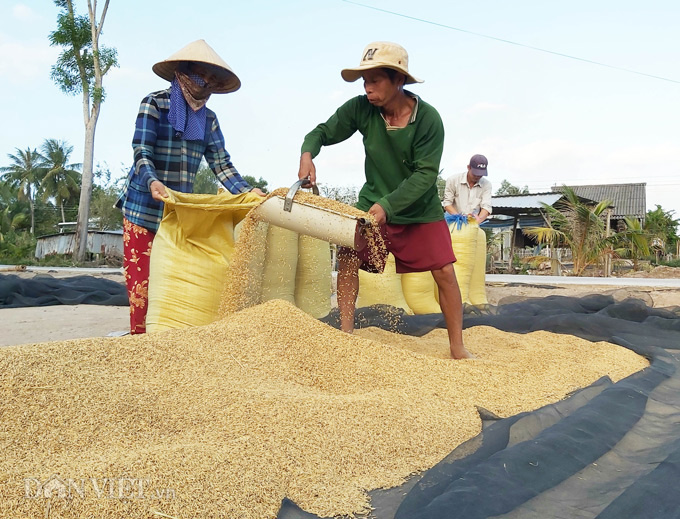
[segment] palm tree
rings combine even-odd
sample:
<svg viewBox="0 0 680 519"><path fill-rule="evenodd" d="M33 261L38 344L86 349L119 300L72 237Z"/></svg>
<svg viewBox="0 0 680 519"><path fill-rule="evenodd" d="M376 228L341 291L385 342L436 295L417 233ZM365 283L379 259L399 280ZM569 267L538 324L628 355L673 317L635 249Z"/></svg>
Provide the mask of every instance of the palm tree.
<svg viewBox="0 0 680 519"><path fill-rule="evenodd" d="M40 177L44 167L44 158L34 149L21 150L16 148L16 154L7 154L13 163L9 166L0 168L0 172L4 173L7 181L19 190L19 198L27 200L29 203L31 219L31 226L30 231L33 235L35 227L35 206L34 208L35 194L38 189L40 181Z"/></svg>
<svg viewBox="0 0 680 519"><path fill-rule="evenodd" d="M74 148L63 141L59 141L55 139L46 139L41 148L45 163L45 172L41 184L43 202L53 197L59 204L61 212L62 223L65 222L64 203L75 198L80 192L80 175L78 171L82 165L74 163L69 164L68 159Z"/></svg>
<svg viewBox="0 0 680 519"><path fill-rule="evenodd" d="M615 252L621 257L633 259L633 269L638 270L638 262L641 256L649 256L650 252L649 243L650 233L644 229L640 220L634 218L624 217L626 228L614 236L615 242L621 246Z"/></svg>
<svg viewBox="0 0 680 519"><path fill-rule="evenodd" d="M21 228L25 226L27 216L25 210L25 202L18 200L18 190L5 180L0 180L0 244L4 241L6 235L17 229Z"/></svg>
<svg viewBox="0 0 680 519"><path fill-rule="evenodd" d="M547 227L534 227L525 229L524 233L535 238L538 242L550 244L553 248L564 246L571 248L574 267L572 272L577 276L581 276L587 267L597 263L611 252L611 243L612 239L606 236L604 219L602 215L611 204L611 200L604 200L595 205L585 204L570 187L563 186L562 190L563 198L553 206L542 203Z"/></svg>

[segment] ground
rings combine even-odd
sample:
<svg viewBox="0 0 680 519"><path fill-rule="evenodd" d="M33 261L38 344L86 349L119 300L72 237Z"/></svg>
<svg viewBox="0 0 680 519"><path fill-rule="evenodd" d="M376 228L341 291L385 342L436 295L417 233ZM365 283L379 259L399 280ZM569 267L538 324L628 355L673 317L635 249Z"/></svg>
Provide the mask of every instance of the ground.
<svg viewBox="0 0 680 519"><path fill-rule="evenodd" d="M0 346L90 337L103 336L127 330L129 325L128 307L85 305L57 305L44 307L0 309L0 315L3 326L3 332L0 336ZM617 299L623 299L629 295L633 295L646 301L648 305L656 307L680 306L680 289L674 288L643 287L617 288L601 285L550 285L537 283L535 284L503 283L487 283L487 298L490 304L495 305L500 301L509 302L515 298L544 297L555 295L579 297L594 293L613 293ZM658 271L644 274L638 273L633 277L649 277L663 279L680 278L680 268L672 269L660 267ZM123 283L122 274L96 274ZM73 272L50 272L50 275L63 277L75 275ZM23 277L33 277L35 272L10 272Z"/></svg>

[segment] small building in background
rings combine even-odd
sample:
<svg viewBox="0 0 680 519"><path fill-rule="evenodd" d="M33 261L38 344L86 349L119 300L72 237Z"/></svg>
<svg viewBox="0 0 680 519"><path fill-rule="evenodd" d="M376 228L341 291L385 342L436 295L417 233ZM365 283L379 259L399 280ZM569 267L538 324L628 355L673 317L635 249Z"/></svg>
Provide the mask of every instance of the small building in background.
<svg viewBox="0 0 680 519"><path fill-rule="evenodd" d="M95 258L118 258L123 259L123 230L100 230L92 227L98 222L92 220L88 231L87 242L87 252ZM36 243L35 258L42 259L51 255L74 254L76 234L75 229L77 222L58 223L59 232L54 234L46 235L37 238Z"/></svg>
<svg viewBox="0 0 680 519"><path fill-rule="evenodd" d="M123 257L123 231L101 231L89 230L87 238L87 252L95 257L99 257L103 258L110 257ZM75 232L66 232L56 234L48 235L37 238L35 257L41 259L50 255L54 255L73 254L75 246Z"/></svg>

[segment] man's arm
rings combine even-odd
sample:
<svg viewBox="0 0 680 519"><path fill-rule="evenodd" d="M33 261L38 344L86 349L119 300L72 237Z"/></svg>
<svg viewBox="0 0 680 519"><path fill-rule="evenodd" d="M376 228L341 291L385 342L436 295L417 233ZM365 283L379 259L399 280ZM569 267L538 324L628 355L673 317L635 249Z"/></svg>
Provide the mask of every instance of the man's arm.
<svg viewBox="0 0 680 519"><path fill-rule="evenodd" d="M445 211L450 214L459 214L455 205L455 201L457 194L457 184L458 174L450 177L446 180L444 198L442 203Z"/></svg>
<svg viewBox="0 0 680 519"><path fill-rule="evenodd" d="M485 182L482 188L482 193L480 205L480 213L476 216L477 222L481 224L492 212L491 198L492 196L492 187L491 182Z"/></svg>

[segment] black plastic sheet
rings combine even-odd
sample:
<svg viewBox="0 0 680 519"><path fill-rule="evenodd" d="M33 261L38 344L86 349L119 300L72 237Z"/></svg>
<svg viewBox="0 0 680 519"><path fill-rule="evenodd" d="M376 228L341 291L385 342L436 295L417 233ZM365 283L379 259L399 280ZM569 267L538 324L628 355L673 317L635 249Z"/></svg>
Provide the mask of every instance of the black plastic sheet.
<svg viewBox="0 0 680 519"><path fill-rule="evenodd" d="M118 306L129 306L127 291L124 284L98 277L85 275L59 278L48 275L37 275L32 278L23 278L14 274L6 275L0 274L0 308L34 307L56 305L71 305L84 304Z"/></svg>

